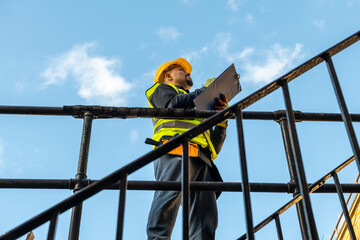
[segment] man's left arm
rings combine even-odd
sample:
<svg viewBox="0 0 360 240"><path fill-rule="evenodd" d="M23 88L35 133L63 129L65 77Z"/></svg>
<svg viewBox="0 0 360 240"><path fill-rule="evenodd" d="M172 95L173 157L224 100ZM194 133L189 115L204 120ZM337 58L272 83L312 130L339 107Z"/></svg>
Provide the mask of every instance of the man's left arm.
<svg viewBox="0 0 360 240"><path fill-rule="evenodd" d="M212 142L214 147L217 154L221 151L223 145L226 137L226 134L227 124L226 127L217 125L212 131L211 129L211 142Z"/></svg>

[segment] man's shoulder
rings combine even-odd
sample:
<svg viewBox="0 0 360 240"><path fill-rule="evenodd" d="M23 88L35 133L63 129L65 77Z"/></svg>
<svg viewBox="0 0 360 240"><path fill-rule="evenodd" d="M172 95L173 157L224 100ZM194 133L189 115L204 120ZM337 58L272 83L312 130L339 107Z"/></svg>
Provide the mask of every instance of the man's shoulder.
<svg viewBox="0 0 360 240"><path fill-rule="evenodd" d="M178 93L175 88L170 85L162 83L156 88L152 96L151 101L151 102L155 107L160 108L165 108L170 100L177 95L178 95Z"/></svg>
<svg viewBox="0 0 360 240"><path fill-rule="evenodd" d="M171 90L176 91L176 88L178 88L174 85L167 84L165 83L161 83L158 87L157 89Z"/></svg>
<svg viewBox="0 0 360 240"><path fill-rule="evenodd" d="M177 91L176 86L172 86L168 84L162 83L156 88L156 89L154 93L155 94L157 92L161 92L162 94L166 93L173 94L175 93L176 94L178 93L178 89Z"/></svg>

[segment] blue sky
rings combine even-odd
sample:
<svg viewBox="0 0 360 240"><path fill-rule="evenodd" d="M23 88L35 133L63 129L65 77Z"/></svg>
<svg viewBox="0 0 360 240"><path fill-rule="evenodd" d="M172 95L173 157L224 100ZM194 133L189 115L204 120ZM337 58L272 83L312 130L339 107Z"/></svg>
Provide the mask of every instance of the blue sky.
<svg viewBox="0 0 360 240"><path fill-rule="evenodd" d="M188 59L193 67L194 88L200 87L208 78L218 75L233 62L240 74L243 90L231 103L235 103L293 68L352 34L360 30L360 0L265 1L233 0L212 2L199 0L106 2L82 1L0 1L0 93L1 105L46 106L60 107L64 105L97 105L137 107L148 107L144 92L152 85L154 72L163 62L181 57ZM75 177L79 152L82 120L68 117L26 116L1 115L0 120L0 178L68 179ZM152 134L151 119L102 119L94 121L89 155L88 174L89 179L99 179L151 150L150 146L144 144L144 139ZM316 123L302 122L297 125L308 182L313 182L352 155L343 123ZM250 182L288 182L289 178L279 125L271 121L244 121L248 165ZM16 190L0 189L0 232L5 232L67 197L72 195L71 190ZM306 112L339 112L325 64L321 64L292 82L290 88L294 109ZM118 194L114 191L105 191L85 202L80 239L114 239ZM358 113L360 109L358 101L360 44L358 43L339 54L333 59L350 112ZM218 201L219 217L217 239L234 239L244 233L245 228L242 193L224 193ZM145 239L145 226L153 192L128 191L124 239ZM312 194L311 198L320 239L329 239L341 209L336 194ZM240 173L235 122L231 121L228 130L228 137L216 163L225 181L240 181ZM252 193L254 225L292 198L289 194L268 194ZM254 111L272 111L285 109L281 93L277 91L247 109ZM295 208L281 216L285 239L300 239ZM56 239L67 239L70 211L60 217ZM130 176L130 180L153 180L153 169L151 164ZM341 182L352 183L358 172L353 164L340 175ZM257 239L275 239L277 235L273 224L256 234ZM39 240L46 237L47 224L33 232ZM181 225L177 223L172 239L181 239ZM354 123L356 132L360 127Z"/></svg>

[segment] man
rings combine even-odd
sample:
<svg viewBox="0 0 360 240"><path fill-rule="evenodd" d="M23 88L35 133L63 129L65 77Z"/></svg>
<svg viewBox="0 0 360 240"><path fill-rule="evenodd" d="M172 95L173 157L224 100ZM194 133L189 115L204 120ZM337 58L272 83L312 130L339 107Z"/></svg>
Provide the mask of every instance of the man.
<svg viewBox="0 0 360 240"><path fill-rule="evenodd" d="M205 86L190 93L189 90L193 86L193 82L190 76L192 68L189 62L182 58L164 63L157 69L154 79L155 84L145 92L151 108L195 108L193 100L215 79L209 79ZM226 135L227 122L223 122L210 131L208 131L192 139L190 148L195 148L196 154L190 158L189 164L190 172L190 181L222 181L221 177L213 161L222 148ZM175 222L178 210L181 203L181 192L175 191L156 191L150 211L148 220L147 229L148 239L166 240L170 239ZM215 232L217 225L217 211L216 200L218 196L215 192L191 192L190 197L190 239L207 240L215 239ZM154 127L154 134L152 139L159 142L170 139L176 134L180 134L201 123L201 119L153 119ZM181 181L181 151L174 150L154 161L155 177L157 181ZM221 110L228 107L226 96L221 96L221 99L217 99L216 109Z"/></svg>

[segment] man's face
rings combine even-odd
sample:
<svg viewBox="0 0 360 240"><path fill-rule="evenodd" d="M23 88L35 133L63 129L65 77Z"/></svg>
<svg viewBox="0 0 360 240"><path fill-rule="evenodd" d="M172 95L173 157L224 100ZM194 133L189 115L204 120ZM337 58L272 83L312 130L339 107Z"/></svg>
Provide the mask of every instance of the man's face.
<svg viewBox="0 0 360 240"><path fill-rule="evenodd" d="M172 84L180 86L187 90L188 90L193 86L193 82L190 76L190 73L186 72L184 68L180 66L179 66L170 70L167 74L169 74L169 79L170 79Z"/></svg>

